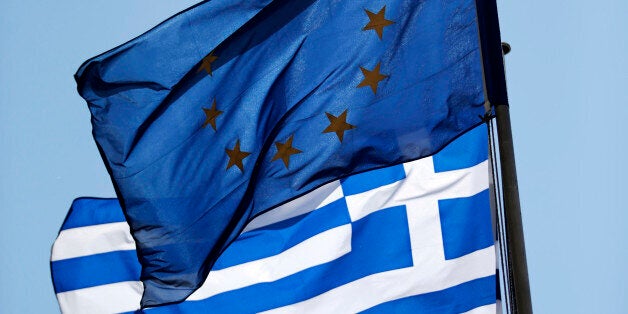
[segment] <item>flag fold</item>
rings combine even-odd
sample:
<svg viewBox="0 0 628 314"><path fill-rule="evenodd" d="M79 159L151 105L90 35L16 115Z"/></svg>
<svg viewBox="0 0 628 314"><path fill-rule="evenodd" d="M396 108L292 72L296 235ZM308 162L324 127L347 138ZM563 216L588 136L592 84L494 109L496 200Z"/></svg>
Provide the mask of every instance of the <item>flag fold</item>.
<svg viewBox="0 0 628 314"><path fill-rule="evenodd" d="M485 103L475 2L471 0L435 1L394 0L373 2L320 0L286 1L249 1L215 0L201 3L177 15L135 39L84 63L76 74L79 93L87 101L92 116L93 134L112 178L136 243L144 288L142 307L180 302L199 288L223 251L254 217L341 177L430 156L464 132L479 124Z"/></svg>

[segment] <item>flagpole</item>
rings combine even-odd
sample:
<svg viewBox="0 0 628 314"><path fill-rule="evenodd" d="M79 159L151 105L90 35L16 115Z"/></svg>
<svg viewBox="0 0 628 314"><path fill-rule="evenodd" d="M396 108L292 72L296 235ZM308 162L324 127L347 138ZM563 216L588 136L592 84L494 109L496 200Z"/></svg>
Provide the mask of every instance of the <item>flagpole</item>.
<svg viewBox="0 0 628 314"><path fill-rule="evenodd" d="M478 23L480 34L485 84L487 100L493 108L496 117L498 149L499 153L504 221L499 222L505 226L505 239L500 239L502 245L506 246L506 267L504 271L507 278L507 284L509 312L526 314L532 313L532 309L523 231L512 134L504 66L504 54L510 51L510 46L501 42L496 0L476 0Z"/></svg>
<svg viewBox="0 0 628 314"><path fill-rule="evenodd" d="M532 313L532 308L523 230L514 149L509 108L508 102L501 102L493 103L496 119L499 151L504 219L506 237L502 240L506 242L508 287L510 298L510 313ZM510 52L512 47L507 43L501 43L502 69L505 84L505 69L503 56Z"/></svg>
<svg viewBox="0 0 628 314"><path fill-rule="evenodd" d="M506 239L505 237L507 253L507 263L509 282L508 282L511 300L510 305L510 311L513 313L532 313L532 309L524 239L517 179L512 134L509 110L509 106L502 104L495 105L501 175L501 180L503 196L503 207L505 219Z"/></svg>

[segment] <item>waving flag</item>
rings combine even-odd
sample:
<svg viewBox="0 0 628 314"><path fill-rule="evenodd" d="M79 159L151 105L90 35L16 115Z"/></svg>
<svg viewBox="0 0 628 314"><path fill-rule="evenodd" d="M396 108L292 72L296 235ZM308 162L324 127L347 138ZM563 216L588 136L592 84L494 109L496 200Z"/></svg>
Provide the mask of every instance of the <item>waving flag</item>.
<svg viewBox="0 0 628 314"><path fill-rule="evenodd" d="M495 260L488 191L488 170L486 128L481 126L460 138L432 157L356 175L323 186L254 219L220 257L202 287L181 303L144 310L148 313L225 313L284 312L352 313L360 311L390 313L494 313L496 300ZM138 310L142 293L139 264L133 240L116 199L84 199L75 201L53 248L51 268L57 297L63 313L98 313L127 312Z"/></svg>
<svg viewBox="0 0 628 314"><path fill-rule="evenodd" d="M94 136L112 177L133 237L136 241L144 289L142 303L144 307L181 301L198 289L227 246L235 240L246 224L265 212L349 175L410 161L432 155L456 137L480 123L485 104L475 2L471 0L433 1L398 0L376 1L288 0L262 1L213 0L202 3L175 16L145 34L84 63L76 74L79 92L91 110Z"/></svg>

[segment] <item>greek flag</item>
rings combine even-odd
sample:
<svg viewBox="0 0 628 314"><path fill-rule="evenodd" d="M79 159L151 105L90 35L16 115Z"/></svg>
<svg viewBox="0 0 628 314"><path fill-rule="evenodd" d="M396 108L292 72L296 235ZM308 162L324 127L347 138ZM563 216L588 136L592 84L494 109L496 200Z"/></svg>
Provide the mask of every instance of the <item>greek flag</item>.
<svg viewBox="0 0 628 314"><path fill-rule="evenodd" d="M361 312L384 313L496 313L495 257L488 188L489 169L486 126L479 126L459 138L431 157L355 175L326 185L255 218L219 258L201 287L181 303L139 310L143 289L135 244L117 199L82 198L75 200L52 249L51 266L54 288L63 313L110 313L143 311L149 313L350 313Z"/></svg>

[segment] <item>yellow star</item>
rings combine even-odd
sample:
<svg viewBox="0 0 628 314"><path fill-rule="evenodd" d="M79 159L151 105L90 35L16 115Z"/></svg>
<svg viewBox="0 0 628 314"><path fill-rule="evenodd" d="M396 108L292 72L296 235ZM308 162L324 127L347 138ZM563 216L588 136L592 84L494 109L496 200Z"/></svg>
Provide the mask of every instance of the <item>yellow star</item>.
<svg viewBox="0 0 628 314"><path fill-rule="evenodd" d="M294 154L302 153L302 151L293 147L292 148L293 135L291 135L288 140L284 143L278 142L275 143L277 150L277 152L271 161L276 161L274 160L282 159L282 160L287 170L288 169L290 156Z"/></svg>
<svg viewBox="0 0 628 314"><path fill-rule="evenodd" d="M379 62L374 69L370 71L365 68L361 67L360 68L364 77L363 81L357 86L358 88L366 86L370 86L374 94L378 93L377 92L378 83L384 79L388 77L388 75L382 74L380 72L380 68L381 62Z"/></svg>
<svg viewBox="0 0 628 314"><path fill-rule="evenodd" d="M249 156L251 154L248 152L241 151L240 146L240 142L241 141L237 140L234 149L226 149L226 152L229 158L229 161L226 169L228 170L231 167L235 165L236 166L243 172L243 159Z"/></svg>
<svg viewBox="0 0 628 314"><path fill-rule="evenodd" d="M217 110L216 107L216 101L214 98L211 109L203 108L202 108L206 116L206 119L202 127L206 127L209 123L211 125L215 132L216 130L216 118L223 113L223 111Z"/></svg>
<svg viewBox="0 0 628 314"><path fill-rule="evenodd" d="M338 137L340 142L344 141L343 140L344 132L351 129L355 129L355 126L346 122L347 114L347 109L337 117L327 112L326 113L327 117L331 124L321 133L335 132Z"/></svg>
<svg viewBox="0 0 628 314"><path fill-rule="evenodd" d="M375 30L380 40L382 39L384 26L385 27L395 23L390 20L384 18L386 6L384 6L378 13L374 13L368 10L365 10L366 14L367 14L370 21L362 30Z"/></svg>
<svg viewBox="0 0 628 314"><path fill-rule="evenodd" d="M212 70L211 63L217 60L219 56L214 56L212 51L210 54L203 58L203 59L200 66L197 70L197 73L204 69L211 77L213 75Z"/></svg>

